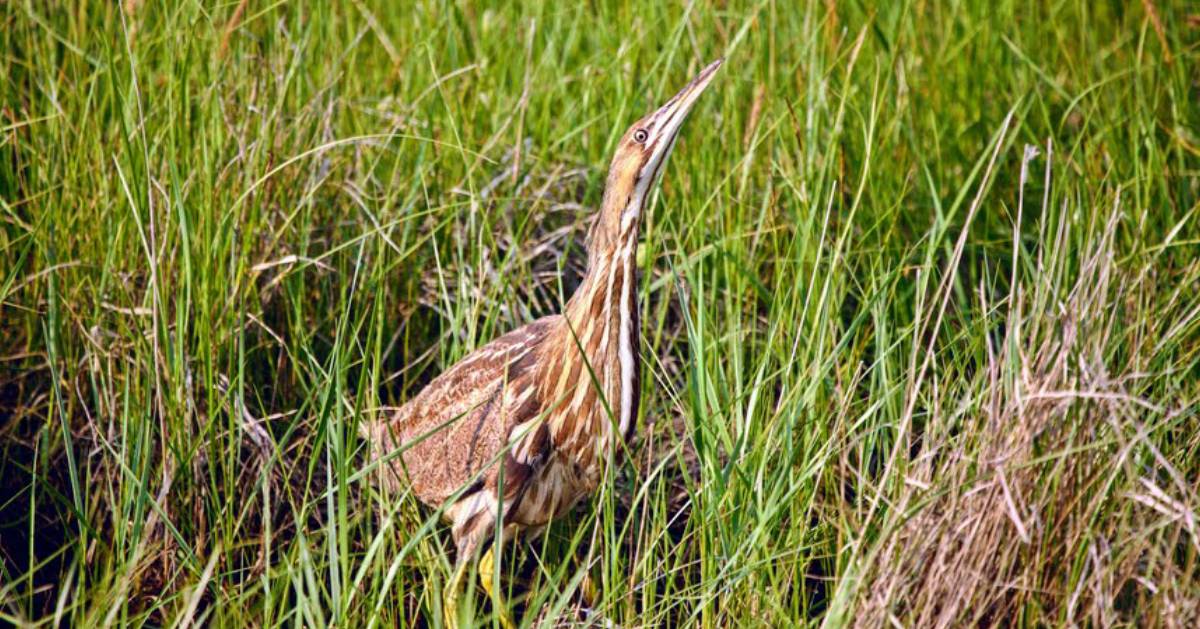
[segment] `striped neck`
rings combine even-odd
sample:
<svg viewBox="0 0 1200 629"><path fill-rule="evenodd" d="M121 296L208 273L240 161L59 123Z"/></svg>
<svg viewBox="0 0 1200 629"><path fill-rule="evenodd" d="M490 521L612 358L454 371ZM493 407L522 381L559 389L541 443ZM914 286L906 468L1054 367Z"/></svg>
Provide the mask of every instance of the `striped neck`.
<svg viewBox="0 0 1200 629"><path fill-rule="evenodd" d="M562 353L555 369L562 370L557 374L578 373L574 380L557 391L566 406L563 420L552 429L562 434L558 442L576 443L580 448L591 446L599 458L612 443L614 434L626 436L636 420L639 394L640 370L637 347L639 334L636 255L641 208L618 208L605 203L593 229L589 250L588 271L576 292L568 302L564 310L565 335L559 346Z"/></svg>
<svg viewBox="0 0 1200 629"><path fill-rule="evenodd" d="M627 297L636 301L636 257L642 205L640 197L627 199L625 204L615 204L606 196L604 206L598 215L589 238L589 257L586 274L576 292L567 303L564 313L577 330L591 319L603 318L607 309L609 317L619 315L619 306Z"/></svg>

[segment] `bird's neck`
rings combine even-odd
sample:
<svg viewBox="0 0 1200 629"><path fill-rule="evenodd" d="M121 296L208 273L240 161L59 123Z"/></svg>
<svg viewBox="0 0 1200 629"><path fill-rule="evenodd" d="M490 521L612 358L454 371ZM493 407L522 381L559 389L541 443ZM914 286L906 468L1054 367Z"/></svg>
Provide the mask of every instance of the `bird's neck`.
<svg viewBox="0 0 1200 629"><path fill-rule="evenodd" d="M564 403L562 419L554 428L560 435L558 441L599 444L596 449L615 443L613 429L626 436L636 420L640 382L638 350L639 329L636 255L641 208L623 207L606 196L590 237L588 270L577 290L565 307L557 359L545 363L553 371L545 381L560 383L550 395ZM581 439L585 432L596 432L589 442ZM578 421L591 429L577 429Z"/></svg>
<svg viewBox="0 0 1200 629"><path fill-rule="evenodd" d="M637 311L637 235L641 227L642 198L619 198L610 188L607 192L592 228L588 244L588 269L575 293L566 303L565 318L577 332L597 323L610 327L615 334L620 328L613 325L636 324L636 320L623 316L623 306Z"/></svg>

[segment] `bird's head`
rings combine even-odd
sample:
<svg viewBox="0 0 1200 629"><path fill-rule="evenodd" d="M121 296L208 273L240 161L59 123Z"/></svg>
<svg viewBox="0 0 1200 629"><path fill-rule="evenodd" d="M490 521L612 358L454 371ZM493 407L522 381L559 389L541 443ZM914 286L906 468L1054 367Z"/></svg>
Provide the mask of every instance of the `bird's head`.
<svg viewBox="0 0 1200 629"><path fill-rule="evenodd" d="M624 134L618 144L609 170L599 227L618 238L639 223L643 207L661 170L673 148L679 131L690 110L708 85L724 60L718 59L707 66L681 90L661 107L637 121Z"/></svg>

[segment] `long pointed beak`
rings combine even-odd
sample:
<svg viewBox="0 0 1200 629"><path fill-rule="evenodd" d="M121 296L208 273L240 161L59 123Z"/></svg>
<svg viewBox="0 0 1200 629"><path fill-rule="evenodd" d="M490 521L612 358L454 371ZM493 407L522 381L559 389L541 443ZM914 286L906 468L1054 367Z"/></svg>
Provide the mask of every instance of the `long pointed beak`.
<svg viewBox="0 0 1200 629"><path fill-rule="evenodd" d="M711 81L716 71L723 64L723 59L717 59L706 67L672 98L649 117L649 122L646 126L651 136L647 143L653 150L642 171L651 175L644 183L650 183L673 148L679 130L696 101Z"/></svg>
<svg viewBox="0 0 1200 629"><path fill-rule="evenodd" d="M653 115L654 126L653 135L659 145L670 144L685 118L698 98L704 91L723 62L723 59L717 59L707 66L681 90L657 111Z"/></svg>

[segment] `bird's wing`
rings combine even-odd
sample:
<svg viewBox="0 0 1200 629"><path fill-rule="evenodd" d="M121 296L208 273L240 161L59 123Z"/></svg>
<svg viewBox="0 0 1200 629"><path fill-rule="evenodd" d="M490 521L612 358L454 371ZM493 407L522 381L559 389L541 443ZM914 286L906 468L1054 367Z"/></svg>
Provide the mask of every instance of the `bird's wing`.
<svg viewBox="0 0 1200 629"><path fill-rule="evenodd" d="M556 315L538 320L502 336L473 352L441 374L390 419L384 431L374 437L383 443L382 456L399 447L403 449L401 456L392 458L393 485L405 478L422 502L437 506L464 487L464 495L474 490L472 486L494 485L501 468L506 486L518 486L549 442L543 443L544 431L536 428L514 435L518 440L509 453L504 453L511 430L538 416L542 409L535 378L538 353L543 341L561 317Z"/></svg>

